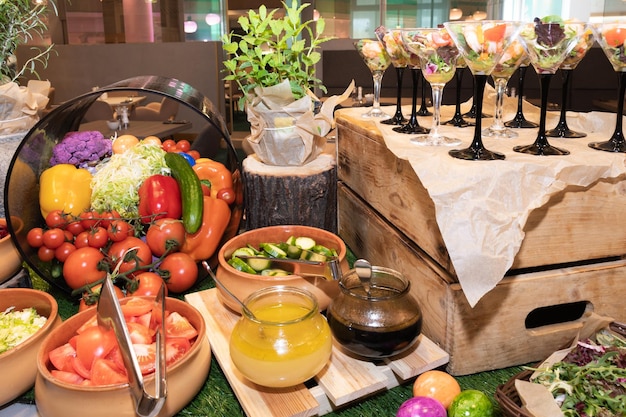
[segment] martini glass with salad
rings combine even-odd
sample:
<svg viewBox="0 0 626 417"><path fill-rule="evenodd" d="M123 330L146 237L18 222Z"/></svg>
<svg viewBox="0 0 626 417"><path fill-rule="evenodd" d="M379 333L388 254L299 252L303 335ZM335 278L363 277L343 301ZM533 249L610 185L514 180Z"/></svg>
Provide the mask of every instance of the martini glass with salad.
<svg viewBox="0 0 626 417"><path fill-rule="evenodd" d="M520 39L539 78L540 83L541 101L539 130L535 142L529 145L517 146L512 149L516 152L535 155L568 155L570 151L550 145L546 133L546 118L549 87L552 78L566 58L578 44L580 35L584 32L586 23L564 23L559 17L549 16L542 19L535 18L534 23L525 24L520 33Z"/></svg>
<svg viewBox="0 0 626 417"><path fill-rule="evenodd" d="M409 58L404 49L401 45L402 41L401 39L402 33L401 29L386 29L383 25L374 30L377 37L383 46L387 53L395 70L397 78L397 93L396 110L394 116L380 123L391 125L404 125L407 121L402 112L402 80L404 72L408 65Z"/></svg>
<svg viewBox="0 0 626 417"><path fill-rule="evenodd" d="M362 115L362 117L383 120L390 118L391 116L381 110L380 105L380 92L382 80L385 71L389 66L391 62L389 56L383 46L378 40L368 39L360 39L354 43L355 47L371 72L373 77L374 89L374 97L372 109Z"/></svg>
<svg viewBox="0 0 626 417"><path fill-rule="evenodd" d="M473 101L476 105L476 114L482 114L484 91L487 79L491 74L504 53L518 34L520 23L509 21L486 20L480 21L446 22L445 26L473 75L474 81L474 97ZM504 154L488 150L484 146L482 139L482 126L481 117L476 117L474 136L471 145L464 149L456 149L449 152L452 157L467 160L501 160L505 158Z"/></svg>
<svg viewBox="0 0 626 417"><path fill-rule="evenodd" d="M404 40L410 51L418 55L420 59L423 77L431 84L433 104L433 122L429 134L412 137L410 142L418 145L455 146L462 142L458 139L439 134L441 101L444 87L455 75L458 50L445 28L425 29L407 30L403 32Z"/></svg>
<svg viewBox="0 0 626 417"><path fill-rule="evenodd" d="M610 152L626 152L626 143L624 137L622 125L623 122L624 102L626 87L626 21L612 23L596 24L592 27L596 38L619 77L618 99L617 101L616 126L613 134L608 141L588 143L591 148Z"/></svg>

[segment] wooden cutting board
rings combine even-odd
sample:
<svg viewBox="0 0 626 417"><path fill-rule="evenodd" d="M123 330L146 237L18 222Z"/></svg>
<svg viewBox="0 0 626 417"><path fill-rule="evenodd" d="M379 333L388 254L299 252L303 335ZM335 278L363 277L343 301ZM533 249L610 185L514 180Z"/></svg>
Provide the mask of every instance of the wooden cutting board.
<svg viewBox="0 0 626 417"><path fill-rule="evenodd" d="M233 328L240 316L225 307L219 300L215 288L185 295L185 299L200 311L204 318L207 326L207 334L214 354L244 410L248 417L291 417L320 416L375 393L392 388L426 371L445 365L449 360L449 355L422 334L412 351L399 358L377 362L358 360L346 354L335 344L330 362L311 382L284 389L262 387L248 381L235 367L231 360L229 352L229 339Z"/></svg>

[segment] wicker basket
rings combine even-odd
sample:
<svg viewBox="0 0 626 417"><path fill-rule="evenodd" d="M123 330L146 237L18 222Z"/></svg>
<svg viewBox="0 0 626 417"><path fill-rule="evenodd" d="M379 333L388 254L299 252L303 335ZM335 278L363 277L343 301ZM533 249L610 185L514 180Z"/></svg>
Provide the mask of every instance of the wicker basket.
<svg viewBox="0 0 626 417"><path fill-rule="evenodd" d="M515 387L515 382L517 379L528 381L533 372L532 370L525 370L510 378L507 382L497 387L495 394L496 401L498 401L504 415L508 417L533 417L522 410L522 402ZM622 323L614 322L609 325L610 330L626 338L626 325Z"/></svg>

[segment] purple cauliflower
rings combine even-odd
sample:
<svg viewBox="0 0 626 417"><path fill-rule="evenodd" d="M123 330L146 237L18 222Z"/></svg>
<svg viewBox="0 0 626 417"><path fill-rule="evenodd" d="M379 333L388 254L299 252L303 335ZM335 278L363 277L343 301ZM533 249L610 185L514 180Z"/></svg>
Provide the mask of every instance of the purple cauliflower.
<svg viewBox="0 0 626 417"><path fill-rule="evenodd" d="M104 137L100 131L81 131L79 132L68 132L60 142L53 147L50 163L51 166L64 163L75 165L76 167L83 168L87 166L90 162L96 162L111 154L112 150L112 141Z"/></svg>

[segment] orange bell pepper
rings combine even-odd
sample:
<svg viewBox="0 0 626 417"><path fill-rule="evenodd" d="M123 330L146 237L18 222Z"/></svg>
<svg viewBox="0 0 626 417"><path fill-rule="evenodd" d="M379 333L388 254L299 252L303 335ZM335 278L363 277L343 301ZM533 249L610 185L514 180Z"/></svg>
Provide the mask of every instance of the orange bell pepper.
<svg viewBox="0 0 626 417"><path fill-rule="evenodd" d="M210 197L211 196L204 196L203 201L203 214L202 223L199 230L192 234L187 233L183 244L180 251L188 254L197 262L210 258L215 252L230 221L231 213L229 206L224 200Z"/></svg>
<svg viewBox="0 0 626 417"><path fill-rule="evenodd" d="M219 162L208 158L200 158L195 161L193 168L202 183L207 179L210 183L210 196L216 198L218 192L224 188L233 188L233 182L231 173L226 166Z"/></svg>

